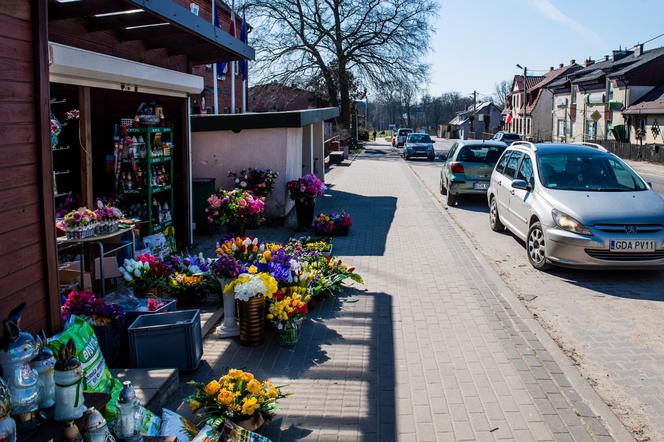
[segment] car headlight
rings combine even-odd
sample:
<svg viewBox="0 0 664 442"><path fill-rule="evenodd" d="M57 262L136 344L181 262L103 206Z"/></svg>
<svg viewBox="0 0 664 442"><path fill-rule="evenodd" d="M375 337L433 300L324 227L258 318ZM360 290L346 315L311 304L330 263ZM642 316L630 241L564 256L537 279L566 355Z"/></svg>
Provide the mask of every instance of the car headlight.
<svg viewBox="0 0 664 442"><path fill-rule="evenodd" d="M560 228L571 232L589 236L592 236L592 234L588 228L577 220L570 216L562 212L558 211L554 209L552 212L552 216L556 225Z"/></svg>

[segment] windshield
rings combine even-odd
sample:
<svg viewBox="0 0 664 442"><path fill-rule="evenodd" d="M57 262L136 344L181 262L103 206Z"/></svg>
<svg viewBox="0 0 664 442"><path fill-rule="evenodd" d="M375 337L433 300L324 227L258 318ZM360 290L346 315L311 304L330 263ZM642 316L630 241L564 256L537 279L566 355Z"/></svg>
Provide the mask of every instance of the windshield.
<svg viewBox="0 0 664 442"><path fill-rule="evenodd" d="M412 132L412 130L404 129L400 130L398 131L400 132L398 132L400 136L407 135Z"/></svg>
<svg viewBox="0 0 664 442"><path fill-rule="evenodd" d="M538 164L540 179L545 187L560 190L593 191L611 191L615 192L628 191L640 191L648 189L646 183L618 158L613 156L593 153L560 153L558 154L544 154L538 155Z"/></svg>
<svg viewBox="0 0 664 442"><path fill-rule="evenodd" d="M501 146L477 145L466 145L460 150L457 155L456 161L463 162L482 163L486 163L492 166L497 162L505 149L505 147Z"/></svg>
<svg viewBox="0 0 664 442"><path fill-rule="evenodd" d="M408 143L432 143L432 142L431 138L427 135L413 134L408 137L408 140L407 138Z"/></svg>

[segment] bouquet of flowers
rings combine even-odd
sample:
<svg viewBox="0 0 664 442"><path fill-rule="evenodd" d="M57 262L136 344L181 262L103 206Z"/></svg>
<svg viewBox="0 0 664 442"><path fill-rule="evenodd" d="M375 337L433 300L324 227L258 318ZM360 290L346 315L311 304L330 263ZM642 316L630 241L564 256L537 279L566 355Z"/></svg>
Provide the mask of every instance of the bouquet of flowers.
<svg viewBox="0 0 664 442"><path fill-rule="evenodd" d="M67 237L71 239L80 239L94 236L95 232L95 224L97 220L96 213L84 207L81 207L76 210L71 211L64 216L64 221L67 234Z"/></svg>
<svg viewBox="0 0 664 442"><path fill-rule="evenodd" d="M197 254L199 255L181 255L183 256L175 255L171 256L168 260L168 265L172 270L190 275L199 274L209 274L211 270L211 265L213 264L214 260L204 257L202 253Z"/></svg>
<svg viewBox="0 0 664 442"><path fill-rule="evenodd" d="M270 300L278 288L277 280L268 273L260 272L258 273L245 273L230 281L224 288L224 294L234 293L235 299L242 301L249 301L251 298L263 296ZM253 271L250 267L249 271Z"/></svg>
<svg viewBox="0 0 664 442"><path fill-rule="evenodd" d="M291 199L298 201L309 201L313 200L318 196L323 195L326 188L325 184L316 175L309 173L296 180L289 181L287 185Z"/></svg>
<svg viewBox="0 0 664 442"><path fill-rule="evenodd" d="M106 304L102 298L96 297L94 293L86 291L77 291L73 290L67 295L66 299L61 308L61 314L64 321L68 320L71 315L76 315L82 318L92 325L106 325L113 324L120 325L124 322L125 314L121 306L114 304Z"/></svg>
<svg viewBox="0 0 664 442"><path fill-rule="evenodd" d="M235 258L245 263L252 263L259 259L266 250L266 245L259 242L258 238L240 237L232 237L221 241L221 242L216 245L216 253L218 257L227 256Z"/></svg>
<svg viewBox="0 0 664 442"><path fill-rule="evenodd" d="M307 313L307 303L311 298L306 288L294 286L279 289L274 295L268 307L268 311L266 317L280 330L293 328L297 328L298 322L302 320Z"/></svg>
<svg viewBox="0 0 664 442"><path fill-rule="evenodd" d="M144 294L150 291L157 291L166 290L169 286L168 278L172 272L170 268L153 255L147 254L143 254L138 257L138 260L130 259L125 259L119 270L128 286L133 288L136 294Z"/></svg>
<svg viewBox="0 0 664 442"><path fill-rule="evenodd" d="M227 373L217 380L213 380L205 384L190 380L189 384L195 387L195 392L184 400L191 410L202 416L207 424L215 426L220 418L227 418L237 423L251 419L263 421L271 418L278 409L277 404L278 400L288 396L282 392L282 387L273 386L270 381L261 381L254 378L253 374L235 369L230 369Z"/></svg>
<svg viewBox="0 0 664 442"><path fill-rule="evenodd" d="M241 261L231 256L221 256L211 264L211 271L220 283L223 289L230 279L236 278L241 274L247 272Z"/></svg>
<svg viewBox="0 0 664 442"><path fill-rule="evenodd" d="M229 172L229 176L233 179L235 187L244 190L250 191L254 196L266 198L269 197L273 190L274 183L279 173L270 169L264 170L250 168L247 170L242 170L238 173L234 172Z"/></svg>
<svg viewBox="0 0 664 442"><path fill-rule="evenodd" d="M211 195L207 200L209 206L205 209L210 223L215 223L220 225L224 225L228 224L249 226L258 225L262 222L264 209L264 198L255 196L250 192L239 189L235 189L228 191L219 188L216 193Z"/></svg>
<svg viewBox="0 0 664 442"><path fill-rule="evenodd" d="M354 267L350 267L341 260L328 256L322 256L309 264L312 270L316 272L310 287L311 296L317 296L325 294L332 295L340 290L344 281L349 279L360 284L364 284L363 278L355 271Z"/></svg>
<svg viewBox="0 0 664 442"><path fill-rule="evenodd" d="M330 214L322 213L317 216L314 220L314 229L317 234L322 235L346 235L352 225L352 221L350 216L344 212L336 213L338 212L331 212Z"/></svg>
<svg viewBox="0 0 664 442"><path fill-rule="evenodd" d="M58 206L56 210L56 218L63 218L68 213L76 208L77 205L76 198L69 193L64 199Z"/></svg>
<svg viewBox="0 0 664 442"><path fill-rule="evenodd" d="M204 274L197 274L189 275L176 272L169 277L171 291L178 299L182 303L189 304L198 302L204 298L211 289L210 281Z"/></svg>

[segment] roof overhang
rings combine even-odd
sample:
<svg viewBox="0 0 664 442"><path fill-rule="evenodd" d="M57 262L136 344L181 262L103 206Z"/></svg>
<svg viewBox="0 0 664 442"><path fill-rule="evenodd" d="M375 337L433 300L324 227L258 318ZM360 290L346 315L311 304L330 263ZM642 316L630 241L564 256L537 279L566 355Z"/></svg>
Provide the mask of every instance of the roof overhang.
<svg viewBox="0 0 664 442"><path fill-rule="evenodd" d="M254 113L228 114L196 115L191 117L191 129L193 132L216 131L230 130L237 131L244 129L294 128L299 128L322 121L333 119L340 115L339 107L328 107L293 111Z"/></svg>
<svg viewBox="0 0 664 442"><path fill-rule="evenodd" d="M141 39L147 49L165 48L170 55L186 55L191 63L195 65L206 64L224 60L229 61L246 59L253 60L256 56L253 48L171 0L85 0L63 1L49 0L49 21L61 20L82 19L88 32L112 30L121 42Z"/></svg>
<svg viewBox="0 0 664 442"><path fill-rule="evenodd" d="M53 42L49 42L49 80L53 82L118 90L173 96L185 97L189 94L198 94L203 90L204 82L203 77L98 53Z"/></svg>

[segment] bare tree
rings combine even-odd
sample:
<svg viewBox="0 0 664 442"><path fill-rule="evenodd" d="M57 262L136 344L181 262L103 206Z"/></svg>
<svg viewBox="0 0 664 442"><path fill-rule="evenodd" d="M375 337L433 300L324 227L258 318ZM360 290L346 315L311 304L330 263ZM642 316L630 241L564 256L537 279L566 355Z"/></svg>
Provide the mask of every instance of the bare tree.
<svg viewBox="0 0 664 442"><path fill-rule="evenodd" d="M511 91L511 82L507 80L503 80L498 83L496 83L495 87L494 102L498 107L502 109L504 107L505 103L507 97Z"/></svg>
<svg viewBox="0 0 664 442"><path fill-rule="evenodd" d="M341 107L341 120L343 127L349 127L353 85L358 91L367 88L380 92L388 85L407 82L419 83L426 78L427 66L419 61L429 48L429 41L432 30L431 21L437 12L437 2L433 0L243 0L241 4L254 25L252 43L257 53L254 73L258 82L271 81L299 82L305 86L314 78L320 78L324 84L330 103Z"/></svg>

